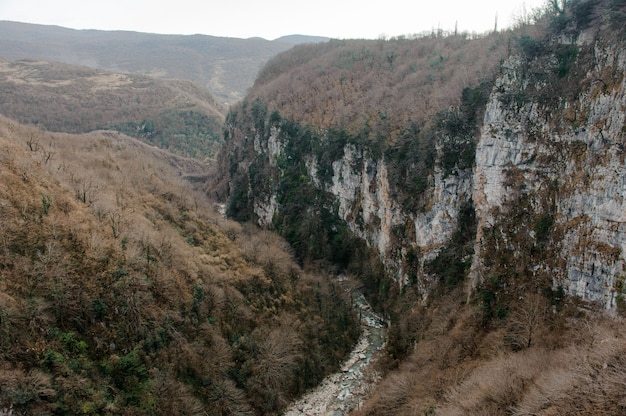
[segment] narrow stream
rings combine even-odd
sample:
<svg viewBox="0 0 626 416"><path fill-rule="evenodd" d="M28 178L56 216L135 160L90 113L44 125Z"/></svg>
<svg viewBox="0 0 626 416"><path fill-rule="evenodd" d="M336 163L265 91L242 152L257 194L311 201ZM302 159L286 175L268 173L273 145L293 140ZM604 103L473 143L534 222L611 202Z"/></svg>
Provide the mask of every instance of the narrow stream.
<svg viewBox="0 0 626 416"><path fill-rule="evenodd" d="M386 325L383 319L372 311L364 296L357 290L345 289L351 290L354 307L358 310L361 319L362 333L355 347L348 358L342 365L340 371L329 376L314 390L308 393L288 408L284 416L344 416L351 410L360 406L373 385L378 381L377 375L372 371L366 371L383 348L386 335ZM345 278L340 277L338 283L345 282Z"/></svg>

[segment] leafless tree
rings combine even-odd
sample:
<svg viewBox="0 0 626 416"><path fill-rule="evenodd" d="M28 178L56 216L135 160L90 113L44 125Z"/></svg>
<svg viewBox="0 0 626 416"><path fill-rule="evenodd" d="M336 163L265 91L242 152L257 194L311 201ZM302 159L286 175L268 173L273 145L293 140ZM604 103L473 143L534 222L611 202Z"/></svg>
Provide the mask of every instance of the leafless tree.
<svg viewBox="0 0 626 416"><path fill-rule="evenodd" d="M541 324L544 322L549 309L549 305L546 298L538 294L527 294L519 306L512 311L510 319L511 324L507 336L512 347L516 349L523 349L530 348L534 341Z"/></svg>

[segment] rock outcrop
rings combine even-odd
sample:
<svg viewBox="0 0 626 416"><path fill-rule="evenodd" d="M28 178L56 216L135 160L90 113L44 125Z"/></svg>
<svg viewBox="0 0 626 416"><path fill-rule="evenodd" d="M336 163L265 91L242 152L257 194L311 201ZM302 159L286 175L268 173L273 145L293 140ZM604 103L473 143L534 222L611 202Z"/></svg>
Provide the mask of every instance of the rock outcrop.
<svg viewBox="0 0 626 416"><path fill-rule="evenodd" d="M435 280L426 265L452 243L460 225L462 207L472 206L477 220L471 258L470 291L494 274L511 273L550 280L553 287L612 308L623 299L626 238L626 167L624 149L626 98L626 54L620 43L585 31L575 40L552 40L551 49L511 57L503 63L486 103L478 133L471 143L476 143L473 166L443 166L446 139L469 144L467 137L456 137L448 131L437 131L435 159L427 179L428 185L413 205L402 199L403 184L393 182L389 169L398 161L361 143L345 142L333 153L327 150L316 151L316 143L328 142L329 131L309 132L296 137L275 119L270 128L262 128L250 121L230 130L226 146L242 146L253 141L253 152L247 152L248 166L256 166L254 172L249 169L243 173L249 185L261 171L266 181L260 190L252 186L247 190L256 218L261 225L273 227L273 218L284 209L278 195L285 191L285 177L299 171L299 183L305 183L325 197L309 201L314 211L315 204L335 215L356 235L377 251L388 275L400 285L418 284L426 297ZM509 257L499 255L498 250L507 252ZM286 165L300 169L288 171Z"/></svg>
<svg viewBox="0 0 626 416"><path fill-rule="evenodd" d="M585 41L560 46L577 52L577 61L569 71L581 73L577 79L544 79L528 70L529 65L518 58L512 58L504 65L486 109L483 125L477 147L473 197L479 224L473 268L474 283L478 281L488 272L482 265L481 258L490 254L484 252L482 243L483 229L499 221L493 214L506 215L501 208L516 197L510 182L514 175L515 187L533 199L536 211L540 209L540 201L550 199L550 208L555 230L550 243L559 246L560 266L552 270L554 285L562 285L566 292L594 301L599 301L608 308L615 305L616 285L624 272L626 168L624 150L626 95L626 55L623 49L607 46L602 39L581 36ZM530 64L530 69L546 62L549 56ZM528 98L522 104L510 98L523 96ZM562 91L575 83L575 92ZM552 97L546 97L541 90L550 90ZM546 85L549 81L556 83L559 89Z"/></svg>

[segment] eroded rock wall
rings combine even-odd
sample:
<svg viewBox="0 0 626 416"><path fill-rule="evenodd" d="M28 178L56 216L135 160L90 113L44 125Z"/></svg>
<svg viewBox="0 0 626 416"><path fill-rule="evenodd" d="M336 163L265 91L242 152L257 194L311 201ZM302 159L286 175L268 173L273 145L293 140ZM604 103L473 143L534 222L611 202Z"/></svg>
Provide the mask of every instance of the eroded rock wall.
<svg viewBox="0 0 626 416"><path fill-rule="evenodd" d="M295 155L290 152L295 138L286 136L279 125L271 127L266 135L252 132L254 152L272 172L262 193L250 191L256 216L261 225L272 226L272 219L282 208L276 196L284 175L279 162L300 157L303 168L300 179L329 195L334 202L334 212L352 232L377 250L390 277L402 286L409 281L408 254L417 255L419 263L417 284L427 293L434 281L423 266L438 255L459 228L459 213L462 206L473 205L478 223L471 266L469 290L481 284L493 271L494 248L487 243L485 233L501 232L501 244L514 255L509 259L524 276L549 276L554 287L560 286L568 293L612 307L623 285L626 241L626 168L624 147L626 100L626 53L624 49L591 33L583 33L577 42L563 41L551 51L536 57L513 56L503 63L485 108L476 147L474 169L443 170L440 149L419 206L410 207L398 199L397 185L391 182L390 167L396 162L372 151L364 144L344 144L329 163L327 153L323 162L314 150ZM326 140L322 135L312 140Z"/></svg>
<svg viewBox="0 0 626 416"><path fill-rule="evenodd" d="M569 45L579 50L577 63L571 70L587 70L577 81L576 93L570 95L555 89L556 97L547 98L540 92L548 87L530 73L520 58L512 58L504 65L486 109L483 125L477 147L473 197L479 222L472 272L474 285L486 278L490 272L483 264L484 257L489 255L483 244L484 230L494 226L507 211L502 208L516 197L516 189L520 189L534 201L537 214L541 200L552 199L554 222L550 244L559 246L560 266L552 269L554 285L560 285L569 293L588 300L599 301L608 308L615 305L616 282L624 272L626 226L626 169L624 149L626 98L626 83L623 75L626 68L626 55L623 49L605 46L601 39L590 40L586 35L587 42ZM510 97L528 97L521 105ZM560 79L561 84L575 81ZM519 220L534 221L532 217Z"/></svg>

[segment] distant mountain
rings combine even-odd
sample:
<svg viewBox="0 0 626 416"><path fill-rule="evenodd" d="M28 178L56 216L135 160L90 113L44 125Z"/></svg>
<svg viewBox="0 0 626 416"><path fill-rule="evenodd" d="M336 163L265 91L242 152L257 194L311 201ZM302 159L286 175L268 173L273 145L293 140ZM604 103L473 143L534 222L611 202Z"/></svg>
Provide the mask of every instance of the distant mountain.
<svg viewBox="0 0 626 416"><path fill-rule="evenodd" d="M330 41L331 39L326 37L316 36L311 36L305 35L295 34L291 35L283 36L274 40L274 41L279 42L283 42L292 44L297 45L295 44L312 43L322 43Z"/></svg>
<svg viewBox="0 0 626 416"><path fill-rule="evenodd" d="M117 72L141 74L164 78L189 79L207 87L222 104L231 104L242 98L255 79L258 72L268 59L300 42L316 42L323 38L295 35L271 41L260 38L241 39L198 35L164 35L122 31L76 30L53 26L29 24L0 20L0 57L8 60L35 59L81 65Z"/></svg>

